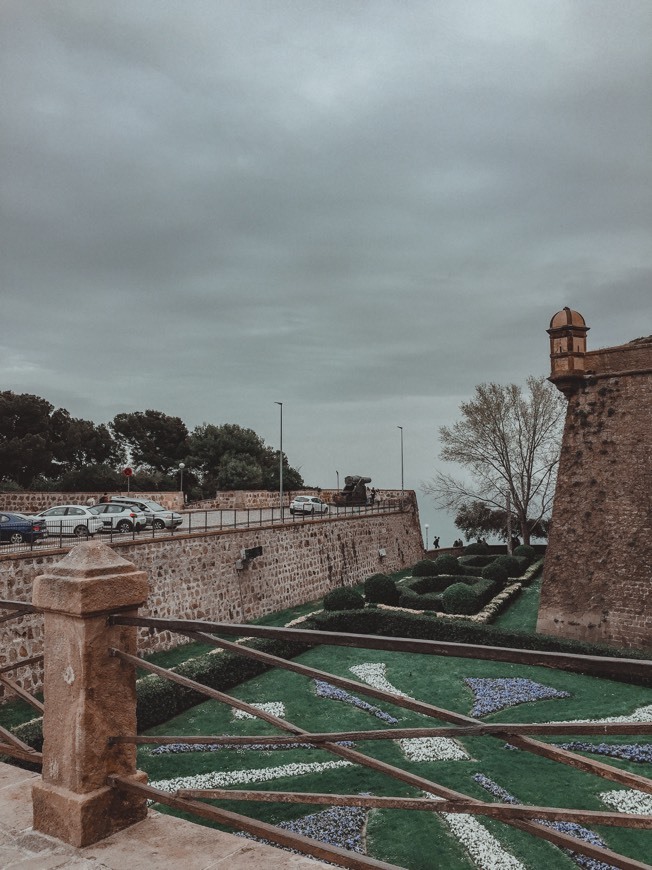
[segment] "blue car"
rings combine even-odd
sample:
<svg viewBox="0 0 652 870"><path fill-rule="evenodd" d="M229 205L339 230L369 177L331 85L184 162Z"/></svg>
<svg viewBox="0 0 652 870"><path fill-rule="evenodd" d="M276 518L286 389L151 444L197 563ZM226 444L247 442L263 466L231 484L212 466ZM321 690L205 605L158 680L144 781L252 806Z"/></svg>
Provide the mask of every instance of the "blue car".
<svg viewBox="0 0 652 870"><path fill-rule="evenodd" d="M0 543L6 543L19 544L25 542L32 543L47 536L47 530L44 523L18 513L1 512L0 515Z"/></svg>

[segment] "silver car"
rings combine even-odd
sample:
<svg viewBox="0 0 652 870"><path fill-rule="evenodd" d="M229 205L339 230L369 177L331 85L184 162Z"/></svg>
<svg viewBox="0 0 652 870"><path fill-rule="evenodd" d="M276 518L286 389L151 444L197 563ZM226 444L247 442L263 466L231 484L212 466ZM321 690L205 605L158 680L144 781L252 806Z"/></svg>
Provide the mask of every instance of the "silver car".
<svg viewBox="0 0 652 870"><path fill-rule="evenodd" d="M115 503L103 503L89 508L90 511L102 519L104 531L115 531L123 533L145 529L148 523L145 513L134 506Z"/></svg>
<svg viewBox="0 0 652 870"><path fill-rule="evenodd" d="M103 528L103 521L87 507L76 505L61 505L46 510L34 515L34 519L41 520L45 525L50 536L74 536L80 538L87 538L95 534Z"/></svg>
<svg viewBox="0 0 652 870"><path fill-rule="evenodd" d="M327 504L317 497L311 496L298 496L291 502L289 510L292 515L296 513L307 514L323 514L328 513L329 508Z"/></svg>
<svg viewBox="0 0 652 870"><path fill-rule="evenodd" d="M115 503L125 505L132 506L143 512L147 519L147 524L155 529L162 529L164 528L173 529L182 524L184 518L178 513L166 509L158 503L148 499L142 499L131 497L113 496L110 503Z"/></svg>

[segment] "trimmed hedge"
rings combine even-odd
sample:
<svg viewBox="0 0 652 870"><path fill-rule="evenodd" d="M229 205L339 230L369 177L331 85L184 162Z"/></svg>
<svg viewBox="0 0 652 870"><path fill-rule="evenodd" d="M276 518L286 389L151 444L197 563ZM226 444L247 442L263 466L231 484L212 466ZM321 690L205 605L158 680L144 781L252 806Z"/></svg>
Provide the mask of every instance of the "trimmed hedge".
<svg viewBox="0 0 652 870"><path fill-rule="evenodd" d="M466 564L460 564L460 576L477 577L482 577L482 567L474 566Z"/></svg>
<svg viewBox="0 0 652 870"><path fill-rule="evenodd" d="M466 621L415 614L364 609L360 611L334 612L316 614L303 624L306 628L326 631L443 641L484 646L491 646L595 656L636 659L651 661L650 654L638 650L617 648L549 636L516 631L507 631L488 624L480 624ZM645 686L652 686L652 679L631 675L619 675L617 680ZM602 676L614 678L607 665Z"/></svg>
<svg viewBox="0 0 652 870"><path fill-rule="evenodd" d="M498 556L495 563L504 567L507 571L508 577L520 577L527 568L529 563L525 558L506 554Z"/></svg>
<svg viewBox="0 0 652 870"><path fill-rule="evenodd" d="M459 564L465 567L469 566L482 568L496 560L499 557L495 555L464 555L457 558L459 563Z"/></svg>
<svg viewBox="0 0 652 870"><path fill-rule="evenodd" d="M368 602L381 603L389 605L396 605L400 597L400 593L394 580L387 575L381 573L377 573L365 579L364 584L364 594L365 598Z"/></svg>
<svg viewBox="0 0 652 870"><path fill-rule="evenodd" d="M438 573L435 568L434 560L424 559L415 564L412 569L412 576L417 577L423 577L434 576Z"/></svg>
<svg viewBox="0 0 652 870"><path fill-rule="evenodd" d="M445 613L470 615L477 613L493 596L497 590L497 584L491 580L482 579L471 585L464 583L455 583L448 587L442 595L443 608Z"/></svg>
<svg viewBox="0 0 652 870"><path fill-rule="evenodd" d="M408 590L420 595L442 592L453 583L459 582L459 577L450 575L438 575L436 576L409 579L402 582L399 588L401 592Z"/></svg>
<svg viewBox="0 0 652 870"><path fill-rule="evenodd" d="M399 606L416 610L430 610L443 611L442 594L432 593L419 593L412 589L407 588L403 588L399 601Z"/></svg>
<svg viewBox="0 0 652 870"><path fill-rule="evenodd" d="M503 586L506 585L509 577L508 572L506 567L498 561L496 561L482 568L482 577L492 581Z"/></svg>
<svg viewBox="0 0 652 870"><path fill-rule="evenodd" d="M528 545L520 545L515 547L512 554L513 556L525 558L528 560L528 564L532 563L536 557L536 552L534 548Z"/></svg>
<svg viewBox="0 0 652 870"><path fill-rule="evenodd" d="M357 609L364 606L364 600L362 595L356 590L349 587L338 587L325 594L323 601L323 606L325 610L336 610Z"/></svg>
<svg viewBox="0 0 652 870"><path fill-rule="evenodd" d="M456 557L448 554L443 554L438 556L434 563L436 570L436 574L441 575L458 575L462 573L462 569Z"/></svg>
<svg viewBox="0 0 652 870"><path fill-rule="evenodd" d="M489 553L489 549L487 545L479 542L475 542L465 546L463 552L464 555L485 555Z"/></svg>

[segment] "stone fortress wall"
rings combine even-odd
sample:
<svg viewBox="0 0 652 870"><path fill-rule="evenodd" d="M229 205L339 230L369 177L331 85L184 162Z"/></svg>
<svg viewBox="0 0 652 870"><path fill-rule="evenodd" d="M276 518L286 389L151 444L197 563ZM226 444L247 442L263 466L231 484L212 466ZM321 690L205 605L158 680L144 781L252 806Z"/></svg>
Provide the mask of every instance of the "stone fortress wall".
<svg viewBox="0 0 652 870"><path fill-rule="evenodd" d="M567 395L568 403L549 542L546 555L537 630L549 634L639 648L652 648L652 376L652 337L624 345L588 352L572 350L575 360L565 360L563 347L552 354L552 380ZM555 325L554 317L549 332L553 341L563 334L564 323ZM574 326L586 330L582 316L570 311L566 318L576 320Z"/></svg>
<svg viewBox="0 0 652 870"><path fill-rule="evenodd" d="M211 621L244 622L318 598L339 585L357 585L372 573L397 571L410 566L423 557L423 547L414 493L405 493L411 497L412 506L404 512L318 519L309 522L194 534L112 543L113 550L148 574L150 592L144 615L166 618L202 619ZM31 602L33 580L62 558L64 551L0 555L0 598ZM0 667L42 652L42 617L31 615L0 625ZM138 642L143 653L166 649L188 641L170 633L151 634L143 629ZM40 688L42 675L39 665L8 674L29 692ZM262 547L262 555L238 566L243 548Z"/></svg>
<svg viewBox="0 0 652 870"><path fill-rule="evenodd" d="M167 509L179 511L184 509L193 510L240 510L275 509L279 507L279 491L237 490L235 491L219 491L214 498L191 503L184 506L183 494L179 492L112 492L108 495L150 499L157 502ZM33 514L57 505L66 504L85 505L90 495L98 502L102 492L24 492L0 492L0 510L29 514ZM303 489L299 491L284 492L283 502L286 508L295 495L316 495L330 505L337 490ZM399 490L377 490L376 504L382 501L393 501L402 497L410 499L414 497L413 493L407 491L403 493Z"/></svg>

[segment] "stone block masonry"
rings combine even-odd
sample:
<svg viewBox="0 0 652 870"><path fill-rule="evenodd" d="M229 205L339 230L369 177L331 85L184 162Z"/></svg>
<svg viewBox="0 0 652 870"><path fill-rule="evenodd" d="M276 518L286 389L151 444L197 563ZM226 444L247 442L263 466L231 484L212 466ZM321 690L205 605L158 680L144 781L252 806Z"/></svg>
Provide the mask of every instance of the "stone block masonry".
<svg viewBox="0 0 652 870"><path fill-rule="evenodd" d="M537 630L541 632L601 643L652 650L652 381L652 338L585 354L585 372L573 379L565 378L564 385L568 403L550 537L546 555Z"/></svg>
<svg viewBox="0 0 652 870"><path fill-rule="evenodd" d="M356 585L375 572L395 572L412 565L422 557L423 551L418 514L412 509L401 512L315 520L310 522L207 533L113 543L112 549L149 576L149 596L141 614L163 618L203 619L212 621L243 622L320 598L331 589L341 585ZM31 602L33 578L46 572L63 557L61 551L48 554L26 553L0 556L0 597ZM0 626L0 666L43 652L42 618L37 615L28 615ZM140 652L164 650L188 641L167 631L155 634L144 631L139 636ZM38 666L25 668L9 675L31 692L41 687L42 674ZM242 549L262 547L262 554L238 567Z"/></svg>

